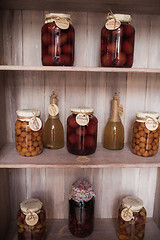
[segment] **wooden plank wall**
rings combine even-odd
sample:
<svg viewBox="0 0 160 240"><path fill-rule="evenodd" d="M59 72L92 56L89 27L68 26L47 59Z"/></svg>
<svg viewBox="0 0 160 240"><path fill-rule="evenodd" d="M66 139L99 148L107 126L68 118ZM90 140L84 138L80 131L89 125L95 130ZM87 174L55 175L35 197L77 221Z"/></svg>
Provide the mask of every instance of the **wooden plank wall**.
<svg viewBox="0 0 160 240"><path fill-rule="evenodd" d="M160 107L159 103L160 99L159 91L160 85L159 74L131 73L113 73L61 72L34 72L24 71L17 72L9 71L5 73L5 84L7 124L7 142L14 142L14 123L16 120L16 110L19 108L29 108L33 107L41 110L43 122L47 119L47 109L49 101L49 97L53 89L57 92L59 99L60 116L66 132L66 120L70 113L70 108L74 105L80 106L85 105L92 106L99 121L98 132L98 142L102 143L104 128L110 113L110 101L115 91L120 92L120 100L124 107L124 114L122 118L125 129L125 142L131 142L131 130L133 122L135 118L135 112L141 110L149 110L160 111ZM10 173L10 201L12 204L12 218L15 218L20 201L29 197L38 197L43 201L47 211L48 218L67 218L68 214L68 195L70 187L70 182L80 177L86 178L92 182L97 193L96 202L96 217L106 218L116 216L118 203L119 199L125 195L132 194L141 197L143 200L150 218L153 214L154 201L157 175L157 169L152 169L62 169L12 169ZM3 27L3 48L5 53L2 63L20 65L41 65L40 56L41 52L40 30L43 24L44 12L15 10L17 11L2 11ZM76 34L75 55L75 66L83 66L96 67L100 65L100 31L105 21L105 14L81 13L71 13L72 19ZM159 32L157 25L160 21L160 16L149 16L133 15L133 24L136 30L135 55L134 67L160 67L159 54L153 55L154 52L158 50Z"/></svg>

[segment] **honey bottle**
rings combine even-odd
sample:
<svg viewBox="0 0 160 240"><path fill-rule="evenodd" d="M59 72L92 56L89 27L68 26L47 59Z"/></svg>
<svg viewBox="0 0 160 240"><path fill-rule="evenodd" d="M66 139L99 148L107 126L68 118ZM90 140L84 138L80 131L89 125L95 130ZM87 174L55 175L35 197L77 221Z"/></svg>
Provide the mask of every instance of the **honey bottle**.
<svg viewBox="0 0 160 240"><path fill-rule="evenodd" d="M111 113L105 128L104 135L104 141L103 145L105 149L106 148L112 150L119 150L123 148L124 146L124 129L123 125L121 121L120 114L122 113L123 109L122 105L119 104L119 97L117 93L115 93L111 105Z"/></svg>
<svg viewBox="0 0 160 240"><path fill-rule="evenodd" d="M57 96L54 91L53 91L50 97L50 104L48 108L49 115L47 120L45 123L43 131L43 141L44 147L52 149L56 149L63 148L64 146L64 131L63 126L59 118L59 114L58 101Z"/></svg>

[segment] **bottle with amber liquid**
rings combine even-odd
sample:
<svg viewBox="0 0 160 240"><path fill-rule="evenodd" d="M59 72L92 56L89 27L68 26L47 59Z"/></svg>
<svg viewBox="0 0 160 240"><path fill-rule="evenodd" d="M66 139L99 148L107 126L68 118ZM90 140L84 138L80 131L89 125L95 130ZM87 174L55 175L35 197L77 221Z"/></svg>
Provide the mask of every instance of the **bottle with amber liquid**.
<svg viewBox="0 0 160 240"><path fill-rule="evenodd" d="M119 97L117 93L115 93L115 94L112 101L111 108L111 113L109 119L105 128L104 135L104 141L103 145L105 149L106 148L112 150L119 150L123 148L124 146L124 129L123 125L121 121L120 115L122 112L122 105L119 104Z"/></svg>
<svg viewBox="0 0 160 240"><path fill-rule="evenodd" d="M52 149L56 149L63 148L64 146L64 131L63 126L59 118L59 114L58 101L57 96L54 91L53 92L50 98L50 104L48 108L49 115L47 120L45 123L43 133L43 141L44 147Z"/></svg>

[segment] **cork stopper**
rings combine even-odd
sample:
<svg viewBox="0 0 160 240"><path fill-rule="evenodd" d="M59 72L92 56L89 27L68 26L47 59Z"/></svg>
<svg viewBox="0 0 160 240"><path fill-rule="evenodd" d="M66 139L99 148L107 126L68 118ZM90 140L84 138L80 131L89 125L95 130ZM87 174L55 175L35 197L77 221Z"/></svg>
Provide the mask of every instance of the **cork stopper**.
<svg viewBox="0 0 160 240"><path fill-rule="evenodd" d="M121 121L120 116L122 116L123 112L123 107L124 106L120 105L119 101L119 97L118 93L114 93L116 94L114 95L111 103L111 112L110 116L109 121L114 122L119 122Z"/></svg>
<svg viewBox="0 0 160 240"><path fill-rule="evenodd" d="M50 104L54 104L58 105L58 99L56 93L53 91L50 97Z"/></svg>

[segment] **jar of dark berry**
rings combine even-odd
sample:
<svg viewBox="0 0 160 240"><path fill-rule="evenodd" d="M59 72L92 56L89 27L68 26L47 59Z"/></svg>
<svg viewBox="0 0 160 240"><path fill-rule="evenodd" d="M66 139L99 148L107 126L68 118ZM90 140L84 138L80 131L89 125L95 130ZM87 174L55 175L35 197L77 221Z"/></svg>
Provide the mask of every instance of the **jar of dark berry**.
<svg viewBox="0 0 160 240"><path fill-rule="evenodd" d="M48 66L72 66L74 62L74 41L75 35L73 26L71 24L71 19L69 14L49 13L51 14L46 14L45 21L45 23L41 30L42 46L42 64Z"/></svg>
<svg viewBox="0 0 160 240"><path fill-rule="evenodd" d="M97 143L97 126L98 122L96 117L93 114L93 109L91 108L73 108L71 109L72 115L68 116L67 123L67 148L70 153L77 155L88 155L94 153L96 149Z"/></svg>
<svg viewBox="0 0 160 240"><path fill-rule="evenodd" d="M45 240L46 238L46 214L42 203L39 199L33 198L23 201L20 205L20 208L17 214L17 226L18 236L18 240L31 240L29 239L36 240Z"/></svg>
<svg viewBox="0 0 160 240"><path fill-rule="evenodd" d="M143 201L140 199L136 197L132 196L128 196L124 198L123 198L119 209L118 218L118 226L117 233L119 240L134 240L132 239L143 240L144 238L145 229L146 217L146 211L143 205Z"/></svg>
<svg viewBox="0 0 160 240"><path fill-rule="evenodd" d="M130 15L118 14L113 14L109 13L107 16L107 20L105 26L102 28L101 33L101 66L106 67L124 67L128 68L132 67L133 61L134 50L134 46L135 30L131 24L130 24L132 19Z"/></svg>
<svg viewBox="0 0 160 240"><path fill-rule="evenodd" d="M76 180L72 185L72 190L69 199L69 229L72 234L76 236L81 238L86 237L92 233L94 228L94 214L95 194L92 187L92 186L88 181L84 180Z"/></svg>

